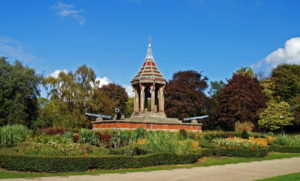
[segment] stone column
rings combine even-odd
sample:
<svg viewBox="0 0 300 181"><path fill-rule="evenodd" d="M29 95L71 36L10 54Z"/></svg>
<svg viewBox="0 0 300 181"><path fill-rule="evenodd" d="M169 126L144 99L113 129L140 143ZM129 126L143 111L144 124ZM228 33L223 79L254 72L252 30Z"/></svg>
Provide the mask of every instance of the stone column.
<svg viewBox="0 0 300 181"><path fill-rule="evenodd" d="M152 85L151 88L151 110L152 112L156 112L155 103L155 85Z"/></svg>
<svg viewBox="0 0 300 181"><path fill-rule="evenodd" d="M141 85L140 86L140 92L141 90L140 95L140 112L144 112L145 106L144 108L145 98L145 86Z"/></svg>
<svg viewBox="0 0 300 181"><path fill-rule="evenodd" d="M163 86L159 88L159 112L164 112L164 86Z"/></svg>
<svg viewBox="0 0 300 181"><path fill-rule="evenodd" d="M139 95L138 90L134 89L134 95L135 93L134 102L134 112L139 112Z"/></svg>

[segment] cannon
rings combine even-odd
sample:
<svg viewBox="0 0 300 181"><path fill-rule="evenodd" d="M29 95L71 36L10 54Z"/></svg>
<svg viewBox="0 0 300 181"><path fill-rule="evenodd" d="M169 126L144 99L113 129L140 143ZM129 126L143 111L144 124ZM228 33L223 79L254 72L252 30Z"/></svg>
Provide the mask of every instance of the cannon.
<svg viewBox="0 0 300 181"><path fill-rule="evenodd" d="M184 118L183 117L182 122L187 122L198 123L198 120L204 119L210 117L207 115L203 115L205 116L200 116L190 117Z"/></svg>
<svg viewBox="0 0 300 181"><path fill-rule="evenodd" d="M121 109L117 108L115 110L115 114L113 120L124 120L125 118L124 114L123 114Z"/></svg>
<svg viewBox="0 0 300 181"><path fill-rule="evenodd" d="M113 117L109 115L99 114L89 113L85 113L86 116L95 117L97 118L96 120L96 122L99 117L99 119L106 120L111 120L112 118Z"/></svg>

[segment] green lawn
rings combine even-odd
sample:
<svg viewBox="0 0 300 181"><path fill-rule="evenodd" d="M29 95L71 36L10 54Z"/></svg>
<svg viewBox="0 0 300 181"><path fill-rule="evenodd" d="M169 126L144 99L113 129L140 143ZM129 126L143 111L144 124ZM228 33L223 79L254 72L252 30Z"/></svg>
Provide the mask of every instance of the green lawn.
<svg viewBox="0 0 300 181"><path fill-rule="evenodd" d="M300 173L293 173L291 174L283 175L270 178L262 179L257 181L299 181L300 179Z"/></svg>
<svg viewBox="0 0 300 181"><path fill-rule="evenodd" d="M176 165L160 166L141 168L128 169L108 170L97 170L93 171L75 172L52 173L38 173L24 172L4 171L0 171L0 178L15 178L34 177L38 177L59 176L82 175L90 175L110 173L115 173L138 172L147 171L162 170L166 170L180 168L186 168L199 167L217 165L231 164L243 162L259 161L285 158L296 157L300 157L300 153L269 153L266 157L260 158L251 158L229 157L210 157L204 158L198 163L186 165Z"/></svg>

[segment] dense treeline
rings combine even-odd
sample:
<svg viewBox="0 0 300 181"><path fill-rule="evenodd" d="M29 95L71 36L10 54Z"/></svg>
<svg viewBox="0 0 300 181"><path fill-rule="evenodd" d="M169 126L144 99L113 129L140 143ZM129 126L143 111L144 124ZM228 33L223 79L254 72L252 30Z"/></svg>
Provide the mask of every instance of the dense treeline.
<svg viewBox="0 0 300 181"><path fill-rule="evenodd" d="M165 96L165 111L168 117L182 118L192 116L209 115L208 119L203 121L205 129L223 129L227 130L242 129L267 131L281 129L288 125L300 125L300 65L293 65L283 64L273 69L268 77L262 77L254 74L251 68L243 67L235 72L226 82L220 81L209 82L208 78L200 72L192 70L176 72L166 85ZM22 124L32 128L55 127L70 128L89 127L91 120L83 114L87 112L92 112L112 115L115 108L120 108L125 115L129 118L133 110L133 99L128 96L124 88L117 84L113 83L100 87L100 82L96 80L96 75L94 71L85 65L81 66L74 72L62 72L56 77L43 77L37 74L34 69L24 66L17 61L11 65L3 56L0 60L0 125L13 124ZM40 89L43 85L47 89L47 98L40 97Z"/></svg>

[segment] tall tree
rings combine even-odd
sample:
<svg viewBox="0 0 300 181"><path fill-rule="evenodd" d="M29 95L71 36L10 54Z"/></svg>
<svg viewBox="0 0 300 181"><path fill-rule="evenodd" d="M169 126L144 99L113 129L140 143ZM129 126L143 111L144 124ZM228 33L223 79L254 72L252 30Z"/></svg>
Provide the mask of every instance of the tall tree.
<svg viewBox="0 0 300 181"><path fill-rule="evenodd" d="M116 106L120 109L121 109L123 113L126 113L127 109L126 103L128 99L128 96L126 91L125 88L117 84L113 83L108 83L110 84L105 85L100 88L106 95L107 96L111 99L118 102Z"/></svg>
<svg viewBox="0 0 300 181"><path fill-rule="evenodd" d="M72 72L67 73L63 72L60 73L57 78L49 77L45 78L44 81L46 87L50 88L50 100L49 105L45 106L49 109L50 114L58 113L56 115L62 114L62 116L65 116L64 123L60 124L63 126L81 127L83 126L85 127L89 125L88 119L85 115L86 112L107 113L107 108L116 104L98 87L99 83L96 80L96 76L93 70L85 65L83 65L77 69L74 73ZM66 110L66 114L62 112ZM53 123L57 122L53 119ZM104 106L105 103L108 106ZM61 119L59 116L57 119ZM110 113L114 110L112 109Z"/></svg>
<svg viewBox="0 0 300 181"><path fill-rule="evenodd" d="M207 88L207 77L203 77L200 73L192 70L182 71L176 72L173 76L172 80L169 81L166 86L165 103L165 111L168 117L173 117L180 118L191 116L195 116L204 115L207 98L203 91Z"/></svg>
<svg viewBox="0 0 300 181"><path fill-rule="evenodd" d="M232 130L234 127L235 122L239 121L240 122L244 122L249 121L257 125L258 116L258 112L265 108L268 99L266 95L262 91L263 89L260 84L256 77L252 77L246 74L233 74L232 79L228 80L228 84L220 91L220 95L218 97L218 105L216 111L216 116L220 125L225 129Z"/></svg>
<svg viewBox="0 0 300 181"><path fill-rule="evenodd" d="M37 98L40 94L38 87L41 82L41 77L35 73L34 69L29 68L24 66L17 60L14 64L10 64L4 57L0 57L0 125L2 126L8 124L23 124L27 126L31 127L34 120L36 120L38 107Z"/></svg>
<svg viewBox="0 0 300 181"><path fill-rule="evenodd" d="M281 101L284 101L289 102L295 97L299 95L300 95L300 65L296 65L282 64L284 65L280 65L272 70L271 77L272 80L274 84L274 92L273 96L275 97L279 97Z"/></svg>

